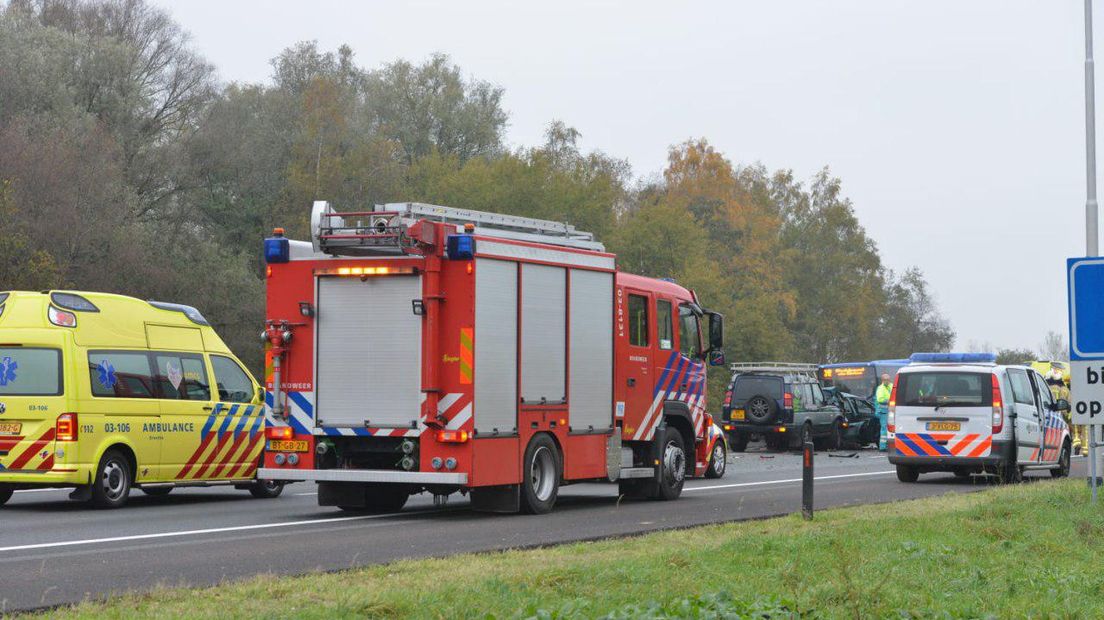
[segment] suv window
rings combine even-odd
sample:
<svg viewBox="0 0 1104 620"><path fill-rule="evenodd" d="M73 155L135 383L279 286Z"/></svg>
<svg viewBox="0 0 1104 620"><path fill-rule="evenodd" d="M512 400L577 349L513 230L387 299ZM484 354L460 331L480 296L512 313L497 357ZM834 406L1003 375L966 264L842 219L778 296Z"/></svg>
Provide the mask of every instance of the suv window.
<svg viewBox="0 0 1104 620"><path fill-rule="evenodd" d="M699 326L697 318L689 306L682 304L679 307L680 331L680 350L683 355L691 359L696 359L699 355L701 347Z"/></svg>
<svg viewBox="0 0 1104 620"><path fill-rule="evenodd" d="M763 395L777 400L782 398L782 382L780 377L749 375L743 375L735 378L732 389L732 402L743 402L756 395Z"/></svg>
<svg viewBox="0 0 1104 620"><path fill-rule="evenodd" d="M1014 402L1029 405L1034 405L1034 399L1031 385L1025 370L1009 368L1008 372L1013 394Z"/></svg>
<svg viewBox="0 0 1104 620"><path fill-rule="evenodd" d="M232 359L212 354L211 361L220 400L224 402L241 403L251 403L255 395L252 381L244 371Z"/></svg>
<svg viewBox="0 0 1104 620"><path fill-rule="evenodd" d="M112 398L155 398L155 387L148 354L144 352L124 351L90 351L88 355L91 389L93 396Z"/></svg>
<svg viewBox="0 0 1104 620"><path fill-rule="evenodd" d="M648 345L647 305L648 300L645 296L629 294L628 298L629 328L629 334L630 344L634 346L645 347Z"/></svg>
<svg viewBox="0 0 1104 620"><path fill-rule="evenodd" d="M813 383L808 384L811 399L809 402L809 406L814 407L818 407L822 405L825 400L824 395L819 384Z"/></svg>
<svg viewBox="0 0 1104 620"><path fill-rule="evenodd" d="M673 342L674 338L673 333L672 304L670 301L662 300L657 300L657 336L659 349L664 350L669 350L673 348Z"/></svg>

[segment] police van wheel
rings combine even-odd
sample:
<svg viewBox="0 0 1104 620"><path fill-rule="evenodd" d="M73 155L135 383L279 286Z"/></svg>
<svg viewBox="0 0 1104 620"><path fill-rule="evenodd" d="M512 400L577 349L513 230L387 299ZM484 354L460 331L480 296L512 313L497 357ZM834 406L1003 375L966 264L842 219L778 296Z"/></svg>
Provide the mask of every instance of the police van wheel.
<svg viewBox="0 0 1104 620"><path fill-rule="evenodd" d="M709 465L705 473L705 478L716 479L723 477L727 466L727 453L723 439L718 439L715 444L711 456Z"/></svg>
<svg viewBox="0 0 1104 620"><path fill-rule="evenodd" d="M157 497L167 496L172 491L174 487L168 486L159 486L157 487L141 487L140 490L147 495Z"/></svg>
<svg viewBox="0 0 1104 620"><path fill-rule="evenodd" d="M1023 481L1023 469L1014 463L1003 465L998 472L998 476L1001 483L1006 484L1011 484L1021 482Z"/></svg>
<svg viewBox="0 0 1104 620"><path fill-rule="evenodd" d="M896 465L896 471L899 482L913 483L917 481L919 477L919 470L915 467L904 465Z"/></svg>
<svg viewBox="0 0 1104 620"><path fill-rule="evenodd" d="M129 462L118 450L109 450L102 457L91 485L91 503L95 506L101 508L117 508L122 506L127 502L132 484L132 475Z"/></svg>
<svg viewBox="0 0 1104 620"><path fill-rule="evenodd" d="M1064 444L1059 460L1057 468L1050 470L1051 477L1060 478L1068 477L1070 470L1071 447L1068 442Z"/></svg>
<svg viewBox="0 0 1104 620"><path fill-rule="evenodd" d="M529 514L544 514L551 511L557 499L561 470L559 453L553 440L547 434L540 434L533 437L526 449L522 473L522 498L521 511Z"/></svg>
<svg viewBox="0 0 1104 620"><path fill-rule="evenodd" d="M0 485L0 506L4 505L13 495L14 489L9 486L5 485Z"/></svg>
<svg viewBox="0 0 1104 620"><path fill-rule="evenodd" d="M249 492L254 498L263 499L272 499L280 496L284 488L284 483L271 480L259 480L249 486Z"/></svg>

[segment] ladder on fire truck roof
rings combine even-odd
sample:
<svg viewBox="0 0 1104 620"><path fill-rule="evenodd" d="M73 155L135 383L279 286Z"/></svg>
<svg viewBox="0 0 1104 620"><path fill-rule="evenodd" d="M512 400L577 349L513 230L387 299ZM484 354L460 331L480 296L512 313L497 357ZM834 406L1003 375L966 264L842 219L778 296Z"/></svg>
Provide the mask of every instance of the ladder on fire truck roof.
<svg viewBox="0 0 1104 620"><path fill-rule="evenodd" d="M457 225L459 231L464 224L473 224L476 235L526 241L594 251L604 251L604 245L595 240L593 233L581 231L569 224L546 220L418 203L392 203L374 206L371 211L337 213L327 201L315 201L312 211L311 228L314 250L334 255L399 254L411 243L406 234L407 228L418 220L429 220Z"/></svg>

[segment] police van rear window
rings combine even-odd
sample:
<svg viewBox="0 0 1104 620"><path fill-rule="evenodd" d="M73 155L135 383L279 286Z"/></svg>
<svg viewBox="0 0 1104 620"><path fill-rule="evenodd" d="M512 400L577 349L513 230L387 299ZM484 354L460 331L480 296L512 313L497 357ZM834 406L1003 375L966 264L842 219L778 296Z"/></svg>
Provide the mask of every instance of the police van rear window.
<svg viewBox="0 0 1104 620"><path fill-rule="evenodd" d="M60 351L55 349L22 347L0 347L0 396L55 396L63 393Z"/></svg>
<svg viewBox="0 0 1104 620"><path fill-rule="evenodd" d="M991 373L967 372L916 372L899 374L896 406L976 407L992 405L992 394Z"/></svg>

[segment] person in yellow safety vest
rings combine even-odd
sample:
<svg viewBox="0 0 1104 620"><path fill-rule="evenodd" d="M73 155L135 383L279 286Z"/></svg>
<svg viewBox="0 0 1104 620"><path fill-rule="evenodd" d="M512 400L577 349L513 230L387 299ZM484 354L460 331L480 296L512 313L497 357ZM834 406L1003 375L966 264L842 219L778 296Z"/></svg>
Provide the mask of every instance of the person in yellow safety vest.
<svg viewBox="0 0 1104 620"><path fill-rule="evenodd" d="M1062 369L1055 364L1051 364L1050 368L1047 372L1044 378L1050 389L1055 400L1064 399L1068 401L1070 397L1070 391L1066 383L1065 374ZM1072 448L1075 453L1080 453L1085 444L1084 431L1084 427L1079 425L1075 426L1071 424L1071 413L1067 411L1063 413L1063 417L1073 432Z"/></svg>
<svg viewBox="0 0 1104 620"><path fill-rule="evenodd" d="M888 405L891 395L891 379L888 373L881 376L881 383L876 390L875 398L878 405Z"/></svg>

